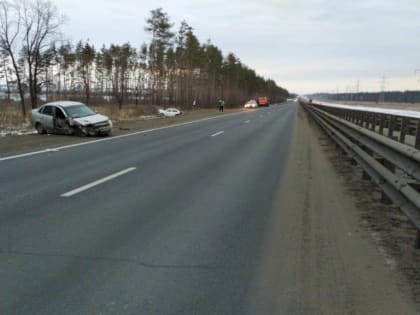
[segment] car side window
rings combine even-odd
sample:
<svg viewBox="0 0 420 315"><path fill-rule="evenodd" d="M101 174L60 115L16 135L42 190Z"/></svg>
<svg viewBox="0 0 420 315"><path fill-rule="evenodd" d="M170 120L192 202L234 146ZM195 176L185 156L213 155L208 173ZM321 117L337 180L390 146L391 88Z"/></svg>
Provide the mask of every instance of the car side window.
<svg viewBox="0 0 420 315"><path fill-rule="evenodd" d="M54 115L53 114L53 110L52 106L45 106L43 109L42 114L50 116Z"/></svg>
<svg viewBox="0 0 420 315"><path fill-rule="evenodd" d="M60 119L64 119L66 118L63 112L60 108L56 107L55 110L55 117Z"/></svg>

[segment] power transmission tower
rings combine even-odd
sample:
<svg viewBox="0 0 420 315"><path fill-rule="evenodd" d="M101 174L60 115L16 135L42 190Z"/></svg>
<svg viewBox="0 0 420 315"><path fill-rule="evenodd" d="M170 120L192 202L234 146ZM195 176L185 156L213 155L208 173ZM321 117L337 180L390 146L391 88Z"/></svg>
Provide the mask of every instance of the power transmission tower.
<svg viewBox="0 0 420 315"><path fill-rule="evenodd" d="M414 74L417 75L420 71L420 69L416 69L415 71L414 69ZM418 78L417 81L418 84L420 82L420 78Z"/></svg>
<svg viewBox="0 0 420 315"><path fill-rule="evenodd" d="M384 101L385 103L385 91L387 82L386 80L386 76L384 73L381 80L381 92L379 98L379 102L383 103Z"/></svg>
<svg viewBox="0 0 420 315"><path fill-rule="evenodd" d="M356 87L356 98L359 102L360 101L359 90L360 84L360 80L357 80Z"/></svg>

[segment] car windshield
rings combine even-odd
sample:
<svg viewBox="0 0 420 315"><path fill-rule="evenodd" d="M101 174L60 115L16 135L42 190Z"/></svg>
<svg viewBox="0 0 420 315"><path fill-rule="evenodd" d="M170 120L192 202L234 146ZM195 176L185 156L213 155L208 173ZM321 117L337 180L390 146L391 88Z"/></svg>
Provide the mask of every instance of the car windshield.
<svg viewBox="0 0 420 315"><path fill-rule="evenodd" d="M65 110L68 115L69 116L73 118L77 118L89 116L97 114L92 110L92 109L87 106L83 104L79 104L81 105L77 105L66 107L65 106Z"/></svg>

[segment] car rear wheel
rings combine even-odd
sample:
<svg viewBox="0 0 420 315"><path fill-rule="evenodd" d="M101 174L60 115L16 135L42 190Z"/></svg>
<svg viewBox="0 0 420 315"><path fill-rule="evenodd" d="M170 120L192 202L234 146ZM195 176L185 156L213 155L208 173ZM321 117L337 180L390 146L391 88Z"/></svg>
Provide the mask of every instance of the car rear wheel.
<svg viewBox="0 0 420 315"><path fill-rule="evenodd" d="M42 124L41 123L37 123L35 127L39 135L40 134L45 134L46 132Z"/></svg>

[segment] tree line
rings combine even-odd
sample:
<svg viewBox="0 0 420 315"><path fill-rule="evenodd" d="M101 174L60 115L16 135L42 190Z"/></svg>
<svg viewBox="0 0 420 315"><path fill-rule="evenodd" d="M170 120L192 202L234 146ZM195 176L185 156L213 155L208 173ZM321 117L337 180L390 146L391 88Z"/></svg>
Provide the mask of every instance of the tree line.
<svg viewBox="0 0 420 315"><path fill-rule="evenodd" d="M274 101L285 100L288 92L272 80L264 78L241 62L239 58L232 53L225 54L209 40L205 43L200 43L191 26L184 20L175 32L174 25L165 11L161 8L152 10L144 28L151 38L149 43L144 43L138 48L134 47L128 42L122 45L114 44L97 48L87 40L74 43L64 41L59 29L63 21L56 6L48 0L0 0L0 82L4 82L6 95L18 94L22 115L26 116L26 107L36 108L39 104L41 93L46 100L65 98L80 99L89 104L94 100L107 100L117 104L120 109L127 103L184 106L190 104L194 99L202 106L214 105L217 98L223 97L230 104L240 104L251 97L268 96Z"/></svg>

